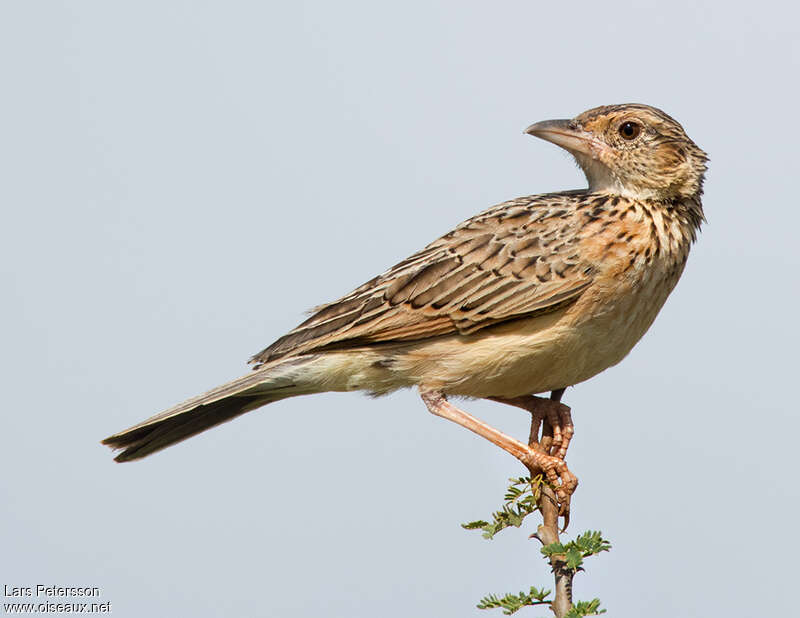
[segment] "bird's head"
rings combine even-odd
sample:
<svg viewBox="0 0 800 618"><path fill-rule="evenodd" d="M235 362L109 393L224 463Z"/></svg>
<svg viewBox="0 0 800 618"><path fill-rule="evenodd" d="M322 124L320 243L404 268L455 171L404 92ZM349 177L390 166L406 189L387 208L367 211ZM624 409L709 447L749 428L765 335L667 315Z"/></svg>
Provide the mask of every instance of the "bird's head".
<svg viewBox="0 0 800 618"><path fill-rule="evenodd" d="M618 194L641 199L671 200L689 198L697 198L701 195L708 156L686 134L680 124L664 112L639 103L598 107L587 111L570 120L551 120L536 123L527 128L525 132L558 145L572 154L586 175L590 190Z"/></svg>

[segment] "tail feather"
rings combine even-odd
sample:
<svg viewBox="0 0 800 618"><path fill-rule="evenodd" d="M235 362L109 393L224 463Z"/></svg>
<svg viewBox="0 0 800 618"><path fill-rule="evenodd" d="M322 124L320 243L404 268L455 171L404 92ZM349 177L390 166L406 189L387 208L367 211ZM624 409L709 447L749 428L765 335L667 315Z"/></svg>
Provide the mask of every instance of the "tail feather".
<svg viewBox="0 0 800 618"><path fill-rule="evenodd" d="M293 370L303 363L283 361L238 378L173 407L138 424L104 439L102 443L114 449L122 449L114 460L121 462L139 459L177 443L262 406L281 399L311 392L296 383L297 372Z"/></svg>
<svg viewBox="0 0 800 618"><path fill-rule="evenodd" d="M105 439L102 443L117 449L124 449L114 458L118 462L136 460L173 445L272 401L271 399L233 396L210 404L201 405L191 410L145 426L125 431Z"/></svg>

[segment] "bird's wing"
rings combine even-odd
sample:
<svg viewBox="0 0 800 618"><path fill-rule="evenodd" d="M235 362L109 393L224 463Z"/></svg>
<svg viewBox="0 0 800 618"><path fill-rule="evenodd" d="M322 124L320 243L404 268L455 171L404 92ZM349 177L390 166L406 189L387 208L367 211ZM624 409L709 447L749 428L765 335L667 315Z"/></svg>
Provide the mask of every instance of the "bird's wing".
<svg viewBox="0 0 800 618"><path fill-rule="evenodd" d="M454 230L337 301L316 308L311 317L251 359L257 366L278 358L317 350L423 339L453 333L467 334L503 321L559 308L575 300L592 282L592 268L579 255L574 195L552 194L518 199L498 205L464 222Z"/></svg>

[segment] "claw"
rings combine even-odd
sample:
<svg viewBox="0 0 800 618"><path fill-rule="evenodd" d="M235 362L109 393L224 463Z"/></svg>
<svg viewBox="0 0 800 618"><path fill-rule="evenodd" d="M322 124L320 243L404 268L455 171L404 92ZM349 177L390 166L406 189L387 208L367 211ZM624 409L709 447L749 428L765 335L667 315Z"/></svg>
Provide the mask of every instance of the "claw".
<svg viewBox="0 0 800 618"><path fill-rule="evenodd" d="M522 462L533 474L533 470L541 470L555 493L559 509L559 515L565 517L565 529L569 521L569 510L571 496L577 488L578 482L577 478L568 468L565 462L557 457L539 452L533 449L529 449L525 457L520 458Z"/></svg>

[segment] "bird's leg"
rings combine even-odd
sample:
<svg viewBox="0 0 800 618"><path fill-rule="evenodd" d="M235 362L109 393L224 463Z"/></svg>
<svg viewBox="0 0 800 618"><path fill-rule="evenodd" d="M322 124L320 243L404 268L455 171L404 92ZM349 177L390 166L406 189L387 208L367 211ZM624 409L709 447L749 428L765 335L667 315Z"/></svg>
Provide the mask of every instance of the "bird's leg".
<svg viewBox="0 0 800 618"><path fill-rule="evenodd" d="M531 440L534 440L534 431L538 434L540 424L543 420L547 421L552 429L552 448L556 452L548 451L554 456L562 460L566 457L567 450L574 433L574 426L572 421L570 408L559 401L565 389L559 389L552 392L549 399L532 395L511 398L489 397L494 401L514 406L526 410L531 413L533 420L531 430Z"/></svg>
<svg viewBox="0 0 800 618"><path fill-rule="evenodd" d="M514 456L527 467L541 469L554 488L564 515L569 510L569 499L577 486L577 478L571 473L562 459L538 451L505 434L449 403L443 393L436 391L424 391L420 388L420 395L431 413L454 422L485 438Z"/></svg>

